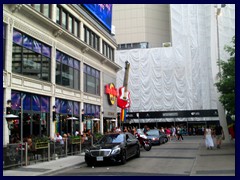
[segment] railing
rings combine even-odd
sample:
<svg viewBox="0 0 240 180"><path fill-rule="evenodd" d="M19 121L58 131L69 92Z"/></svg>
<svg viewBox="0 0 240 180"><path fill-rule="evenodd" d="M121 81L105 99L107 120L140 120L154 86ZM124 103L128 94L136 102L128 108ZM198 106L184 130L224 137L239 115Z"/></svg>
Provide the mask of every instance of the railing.
<svg viewBox="0 0 240 180"><path fill-rule="evenodd" d="M93 137L92 137L87 140L77 139L63 139L63 143L51 141L47 142L35 143L33 141L32 147L29 147L27 143L20 144L22 143L7 144L7 146L3 148L3 169L8 169L15 168L21 166L26 166L35 163L47 161L56 160L56 159L66 157L70 155L75 155L80 154L85 151L86 148L90 146L93 142Z"/></svg>

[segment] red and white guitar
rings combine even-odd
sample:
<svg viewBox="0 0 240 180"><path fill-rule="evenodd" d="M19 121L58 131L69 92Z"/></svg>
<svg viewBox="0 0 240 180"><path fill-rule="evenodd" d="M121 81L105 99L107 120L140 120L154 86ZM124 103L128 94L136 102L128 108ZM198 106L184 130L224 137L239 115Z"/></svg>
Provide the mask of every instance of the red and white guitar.
<svg viewBox="0 0 240 180"><path fill-rule="evenodd" d="M130 64L127 60L125 63L125 73L123 86L119 88L119 94L117 99L117 103L118 107L123 108L121 109L129 108L130 106L130 92L128 90L128 80L129 72Z"/></svg>

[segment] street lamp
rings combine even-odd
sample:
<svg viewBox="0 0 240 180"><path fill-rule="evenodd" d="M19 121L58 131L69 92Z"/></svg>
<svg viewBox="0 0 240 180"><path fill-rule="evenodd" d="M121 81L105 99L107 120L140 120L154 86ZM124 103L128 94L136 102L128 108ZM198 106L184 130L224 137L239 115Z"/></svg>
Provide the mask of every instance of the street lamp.
<svg viewBox="0 0 240 180"><path fill-rule="evenodd" d="M139 113L136 113L137 118L138 117L139 128L140 130L140 122L139 117Z"/></svg>
<svg viewBox="0 0 240 180"><path fill-rule="evenodd" d="M220 81L221 79L221 72L220 57L220 49L219 34L219 18L218 20L219 16L223 15L222 14L222 8L223 8L227 5L225 4L219 4L215 6L216 10L216 18L217 34L217 43L218 59L219 73Z"/></svg>

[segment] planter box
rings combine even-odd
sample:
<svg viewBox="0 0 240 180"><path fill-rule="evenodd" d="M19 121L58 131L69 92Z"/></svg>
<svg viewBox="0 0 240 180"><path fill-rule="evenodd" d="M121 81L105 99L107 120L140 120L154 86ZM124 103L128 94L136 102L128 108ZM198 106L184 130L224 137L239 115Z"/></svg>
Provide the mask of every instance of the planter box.
<svg viewBox="0 0 240 180"><path fill-rule="evenodd" d="M33 143L34 150L35 148L36 150L39 149L43 149L48 148L48 142L40 142L36 143Z"/></svg>
<svg viewBox="0 0 240 180"><path fill-rule="evenodd" d="M81 139L70 139L70 144L80 144L81 143Z"/></svg>

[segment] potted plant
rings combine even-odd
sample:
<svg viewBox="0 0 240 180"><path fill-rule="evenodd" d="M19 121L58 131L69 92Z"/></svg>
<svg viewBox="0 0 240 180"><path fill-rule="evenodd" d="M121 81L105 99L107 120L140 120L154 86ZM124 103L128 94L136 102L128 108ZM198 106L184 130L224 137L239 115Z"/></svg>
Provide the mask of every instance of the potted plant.
<svg viewBox="0 0 240 180"><path fill-rule="evenodd" d="M100 133L96 133L95 132L94 137L95 142L99 140L99 139L104 135Z"/></svg>
<svg viewBox="0 0 240 180"><path fill-rule="evenodd" d="M70 143L71 144L80 144L81 142L81 137L79 136L71 136L69 137Z"/></svg>
<svg viewBox="0 0 240 180"><path fill-rule="evenodd" d="M35 137L32 139L33 143L33 148L37 150L37 149L41 149L48 148L49 138L47 137Z"/></svg>

